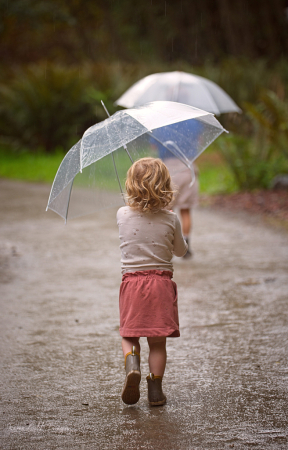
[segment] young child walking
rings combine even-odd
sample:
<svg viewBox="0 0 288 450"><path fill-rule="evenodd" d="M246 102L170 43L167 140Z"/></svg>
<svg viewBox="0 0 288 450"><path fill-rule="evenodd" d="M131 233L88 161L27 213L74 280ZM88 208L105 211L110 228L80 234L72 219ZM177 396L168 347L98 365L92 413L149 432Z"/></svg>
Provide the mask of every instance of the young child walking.
<svg viewBox="0 0 288 450"><path fill-rule="evenodd" d="M140 337L147 337L149 348L149 367L150 373L147 377L148 389L148 401L151 406L163 405L167 401L162 389L162 381L166 364L166 337L180 337L179 327L176 283L172 281L173 271L172 259L173 255L182 256L187 252L187 245L182 235L180 222L175 214L167 209L173 198L173 193L169 171L161 159L143 158L134 163L128 171L126 180L127 206L121 207L117 213L117 222L119 230L121 257L122 282L120 288L119 302L120 316L120 334L122 338L122 347L125 360L126 377L122 394L122 401L127 404L136 404L140 397L139 385L141 380L140 363Z"/></svg>

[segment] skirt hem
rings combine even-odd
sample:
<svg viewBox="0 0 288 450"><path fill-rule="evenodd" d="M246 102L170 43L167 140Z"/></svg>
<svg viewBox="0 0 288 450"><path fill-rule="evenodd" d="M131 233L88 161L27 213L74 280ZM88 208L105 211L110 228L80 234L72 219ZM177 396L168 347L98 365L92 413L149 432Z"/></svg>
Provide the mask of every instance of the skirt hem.
<svg viewBox="0 0 288 450"><path fill-rule="evenodd" d="M180 333L179 329L165 330L164 329L162 333L160 329L139 329L135 330L131 329L120 328L119 331L121 337L180 337Z"/></svg>

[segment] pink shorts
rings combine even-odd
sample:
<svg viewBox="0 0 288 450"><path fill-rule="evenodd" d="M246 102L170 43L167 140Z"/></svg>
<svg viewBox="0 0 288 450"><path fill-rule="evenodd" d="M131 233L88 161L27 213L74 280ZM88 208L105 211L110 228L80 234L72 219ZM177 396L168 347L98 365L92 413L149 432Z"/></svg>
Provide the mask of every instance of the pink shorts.
<svg viewBox="0 0 288 450"><path fill-rule="evenodd" d="M178 310L177 287L175 282L171 280L173 275L171 271L148 270L146 271L130 272L123 274L120 290L119 300L120 318L120 335L123 337L180 337L179 327Z"/></svg>

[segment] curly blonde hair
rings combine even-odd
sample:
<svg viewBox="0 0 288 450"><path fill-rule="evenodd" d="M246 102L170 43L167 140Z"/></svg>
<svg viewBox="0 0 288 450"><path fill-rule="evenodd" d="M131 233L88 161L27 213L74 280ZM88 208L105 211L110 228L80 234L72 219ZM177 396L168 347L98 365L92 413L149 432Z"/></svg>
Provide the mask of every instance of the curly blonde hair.
<svg viewBox="0 0 288 450"><path fill-rule="evenodd" d="M159 159L148 157L137 160L128 170L125 184L127 193L126 198L127 202L130 207L144 212L151 211L155 212L168 206L173 199L174 192L171 186L171 178L168 170L165 164Z"/></svg>

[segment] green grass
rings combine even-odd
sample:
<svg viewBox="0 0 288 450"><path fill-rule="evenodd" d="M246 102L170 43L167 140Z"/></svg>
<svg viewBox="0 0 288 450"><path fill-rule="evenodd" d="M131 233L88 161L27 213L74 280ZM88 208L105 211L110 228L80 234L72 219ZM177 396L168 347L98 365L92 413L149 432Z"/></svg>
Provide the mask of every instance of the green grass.
<svg viewBox="0 0 288 450"><path fill-rule="evenodd" d="M207 150L196 160L199 170L199 176L200 194L207 194L211 195L221 193L229 193L237 191L237 187L231 171L226 163L223 159L218 151L212 148Z"/></svg>
<svg viewBox="0 0 288 450"><path fill-rule="evenodd" d="M28 152L24 152L17 154L0 149L0 177L5 178L34 182L43 182L52 183L61 162L64 156L62 152L55 153L50 155L42 153L32 154ZM233 177L228 167L219 155L218 151L208 150L201 155L196 162L200 171L199 177L200 187L200 193L205 194L228 193L236 190L236 186L233 180ZM123 170L120 169L121 179L123 179ZM105 169L102 173L105 174ZM109 164L111 167L111 160Z"/></svg>
<svg viewBox="0 0 288 450"><path fill-rule="evenodd" d="M59 166L65 154L59 152L52 155L41 153L31 154L33 153L24 152L17 154L0 149L0 177L21 180L32 182L52 182Z"/></svg>
<svg viewBox="0 0 288 450"><path fill-rule="evenodd" d="M237 190L233 177L228 167L224 165L222 166L211 166L207 164L205 167L200 168L199 177L200 193L205 194L231 193Z"/></svg>

